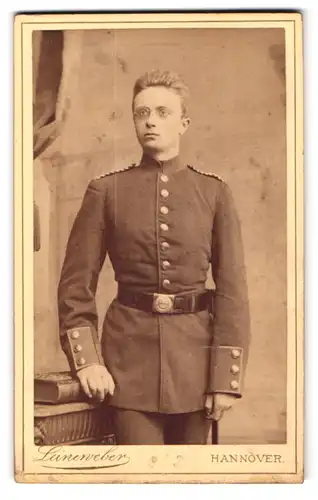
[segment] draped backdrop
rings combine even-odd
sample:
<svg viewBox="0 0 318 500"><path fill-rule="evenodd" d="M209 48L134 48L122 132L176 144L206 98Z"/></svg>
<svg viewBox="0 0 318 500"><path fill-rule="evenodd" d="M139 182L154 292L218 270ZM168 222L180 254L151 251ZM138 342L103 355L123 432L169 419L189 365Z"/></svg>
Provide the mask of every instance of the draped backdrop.
<svg viewBox="0 0 318 500"><path fill-rule="evenodd" d="M33 34L33 145L34 158L36 158L53 142L60 132L63 121L58 119L57 109L58 97L62 73L63 32L57 31L35 31ZM40 215L38 205L34 201L34 251L40 251ZM51 64L47 64L49 60Z"/></svg>
<svg viewBox="0 0 318 500"><path fill-rule="evenodd" d="M53 247L58 237L58 229L56 225L57 207L57 169L51 153L59 149L58 141L61 135L68 116L72 94L75 88L78 75L80 47L80 35L76 32L48 31L33 31L33 141L34 163L34 258L35 272L34 276L35 294L35 371L47 371L55 369L65 368L65 361L61 353L57 333L56 296L56 282L57 272L55 264L57 250Z"/></svg>

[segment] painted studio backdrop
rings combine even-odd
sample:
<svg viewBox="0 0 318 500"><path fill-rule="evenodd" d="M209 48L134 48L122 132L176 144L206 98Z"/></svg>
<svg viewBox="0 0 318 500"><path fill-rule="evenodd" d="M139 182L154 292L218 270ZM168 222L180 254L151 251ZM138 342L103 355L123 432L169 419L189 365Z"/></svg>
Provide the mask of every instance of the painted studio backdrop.
<svg viewBox="0 0 318 500"><path fill-rule="evenodd" d="M183 76L191 91L190 112L192 122L183 144L189 163L222 176L232 189L242 224L251 309L252 339L244 396L220 422L220 443L243 444L284 443L286 438L286 169L284 33L282 29L221 29L182 29L57 31L35 32L33 38L34 114L34 199L40 224L40 240L35 237L35 312L35 372L67 370L68 365L59 343L56 301L56 290L68 235L89 180L106 171L138 161L141 154L134 132L131 111L132 86L139 75L155 67L177 71ZM97 295L97 303L101 318L117 291L108 259L101 274Z"/></svg>

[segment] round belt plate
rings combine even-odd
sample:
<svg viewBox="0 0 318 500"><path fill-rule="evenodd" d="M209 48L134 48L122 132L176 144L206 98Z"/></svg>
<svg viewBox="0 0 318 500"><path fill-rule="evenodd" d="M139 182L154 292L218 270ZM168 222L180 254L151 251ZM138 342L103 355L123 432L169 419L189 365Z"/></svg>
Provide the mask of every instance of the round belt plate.
<svg viewBox="0 0 318 500"><path fill-rule="evenodd" d="M157 312L162 313L166 313L171 311L173 307L173 302L172 298L166 295L159 295L155 298L154 305L154 310Z"/></svg>

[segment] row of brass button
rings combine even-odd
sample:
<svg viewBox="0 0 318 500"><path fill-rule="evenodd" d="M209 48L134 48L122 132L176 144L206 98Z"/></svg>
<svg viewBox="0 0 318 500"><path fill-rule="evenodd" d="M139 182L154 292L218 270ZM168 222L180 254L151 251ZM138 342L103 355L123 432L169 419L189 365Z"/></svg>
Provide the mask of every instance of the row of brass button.
<svg viewBox="0 0 318 500"><path fill-rule="evenodd" d="M160 210L161 214L166 215L169 213L169 208L163 204L160 208ZM170 193L167 189L161 189L160 193L163 198L168 198ZM170 267L170 263L168 260L164 260L161 265L162 269L165 270L169 268ZM170 231L169 230L169 226L165 223L161 223L160 225L160 229L164 232ZM171 283L169 279L165 278L164 280L163 278L162 284L164 288L168 288L169 287ZM170 246L168 242L164 241L161 244L161 249L163 250L167 250ZM168 176L164 174L161 174L160 179L162 182L167 183L169 180Z"/></svg>
<svg viewBox="0 0 318 500"><path fill-rule="evenodd" d="M80 336L80 335L79 331L76 330L71 333L71 338L74 340L78 339ZM86 364L86 360L83 356L76 361L77 365L82 366ZM81 352L83 348L80 344L76 344L73 348L74 352L77 353Z"/></svg>
<svg viewBox="0 0 318 500"><path fill-rule="evenodd" d="M232 349L231 352L231 356L233 359L237 359L239 358L241 353L240 352L238 349ZM237 375L239 373L240 369L238 365L233 364L230 370L233 375ZM239 384L236 380L232 380L230 383L230 386L232 390L236 390L239 388Z"/></svg>

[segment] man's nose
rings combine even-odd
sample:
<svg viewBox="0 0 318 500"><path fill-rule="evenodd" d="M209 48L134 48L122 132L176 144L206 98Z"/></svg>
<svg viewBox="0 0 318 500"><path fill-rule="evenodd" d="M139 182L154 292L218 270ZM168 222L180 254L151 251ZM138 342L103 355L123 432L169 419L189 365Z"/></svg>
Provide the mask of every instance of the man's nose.
<svg viewBox="0 0 318 500"><path fill-rule="evenodd" d="M155 126L156 124L156 119L155 112L149 112L146 122L146 126L150 128Z"/></svg>

